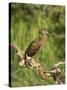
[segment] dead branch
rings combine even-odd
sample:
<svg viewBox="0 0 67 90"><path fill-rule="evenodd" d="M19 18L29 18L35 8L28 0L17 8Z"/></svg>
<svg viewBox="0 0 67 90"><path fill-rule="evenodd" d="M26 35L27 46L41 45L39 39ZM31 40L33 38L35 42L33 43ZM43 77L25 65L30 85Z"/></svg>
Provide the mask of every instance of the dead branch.
<svg viewBox="0 0 67 90"><path fill-rule="evenodd" d="M19 59L19 64L20 66L24 65L24 50L22 53L22 50L15 45L17 44L11 43L11 47L15 49L16 49L16 53Z"/></svg>
<svg viewBox="0 0 67 90"><path fill-rule="evenodd" d="M54 81L55 79L55 84L62 84L63 83L59 78L62 73L60 67L60 65L64 64L64 62L58 62L58 63L53 65L51 70L49 71L44 70L44 69L37 61L36 63L36 59L35 61L32 57L30 61L29 65L30 63L30 68L36 71L38 75L39 75L45 80L49 78L47 77L53 77ZM23 51L14 44L11 44L11 47L15 48L17 52L17 56L20 58L19 63L20 67L21 66L25 65L24 55L24 51L22 52Z"/></svg>
<svg viewBox="0 0 67 90"><path fill-rule="evenodd" d="M55 63L53 67L57 68L58 67L61 65L65 64L65 63L61 61L59 62L56 64Z"/></svg>

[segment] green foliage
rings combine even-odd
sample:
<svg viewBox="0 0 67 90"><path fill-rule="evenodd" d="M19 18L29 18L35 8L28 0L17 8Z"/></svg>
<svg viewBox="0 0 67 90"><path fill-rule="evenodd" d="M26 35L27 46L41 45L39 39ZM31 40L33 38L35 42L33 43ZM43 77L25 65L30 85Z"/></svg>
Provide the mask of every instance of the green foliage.
<svg viewBox="0 0 67 90"><path fill-rule="evenodd" d="M65 8L64 6L48 5L28 4L24 4L12 3L11 6L11 43L13 43L13 42L20 48L22 48L22 50L26 50L26 49L31 41L37 37L38 36L38 32L41 28L46 27L49 32L50 36L48 38L47 42L46 42L44 47L39 51L37 55L34 56L34 58L36 58L40 61L38 61L46 70L50 70L53 64L54 64L60 61L61 60L65 61ZM17 59L18 61L17 55L16 57L16 53L12 48L11 50L11 79L12 77L11 82L12 86L25 86L40 85L44 85L53 84L54 82L52 78L51 78L47 81L44 80L39 76L35 73L35 71L22 67L19 67L18 63Z"/></svg>

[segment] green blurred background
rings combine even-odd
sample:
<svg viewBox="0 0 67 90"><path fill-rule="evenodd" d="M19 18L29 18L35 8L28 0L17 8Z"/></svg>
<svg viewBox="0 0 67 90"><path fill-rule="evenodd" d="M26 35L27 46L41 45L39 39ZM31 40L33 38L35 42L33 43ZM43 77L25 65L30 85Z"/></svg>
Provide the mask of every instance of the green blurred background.
<svg viewBox="0 0 67 90"><path fill-rule="evenodd" d="M16 3L12 3L11 6L11 26L10 30L11 38L11 43L15 43L18 47L25 51L31 41L35 39L38 35L38 32L41 28L46 27L50 35L48 38L48 39L43 48L41 49L40 50L34 57L34 58L39 61L36 62L38 62L45 68L43 69L50 70L51 70L52 65L60 61L64 61L65 59L65 7L63 6L50 5L38 4L40 5L36 4L30 4ZM16 51L13 49L11 49L11 84L13 87L22 86L30 86L34 85L32 86L43 85L50 85L55 83L55 81L51 78L48 79L50 80L43 80L40 76L36 74L36 72L32 70L25 67L20 67L18 64L18 58L16 54ZM62 64L61 68L64 75L64 66Z"/></svg>

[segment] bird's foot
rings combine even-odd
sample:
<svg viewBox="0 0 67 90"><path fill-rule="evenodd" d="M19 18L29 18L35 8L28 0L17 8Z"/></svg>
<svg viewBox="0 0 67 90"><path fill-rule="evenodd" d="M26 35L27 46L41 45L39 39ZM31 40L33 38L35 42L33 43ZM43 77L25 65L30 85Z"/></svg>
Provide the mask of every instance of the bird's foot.
<svg viewBox="0 0 67 90"><path fill-rule="evenodd" d="M26 67L30 68L30 62L29 61L25 61L25 63Z"/></svg>

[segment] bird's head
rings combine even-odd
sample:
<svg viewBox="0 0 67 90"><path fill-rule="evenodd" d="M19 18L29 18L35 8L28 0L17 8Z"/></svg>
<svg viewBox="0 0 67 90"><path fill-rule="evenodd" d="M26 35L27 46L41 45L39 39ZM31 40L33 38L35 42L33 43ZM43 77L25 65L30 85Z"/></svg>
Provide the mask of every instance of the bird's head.
<svg viewBox="0 0 67 90"><path fill-rule="evenodd" d="M41 35L47 35L48 37L49 34L47 29L45 28L44 28L40 30L39 33Z"/></svg>

